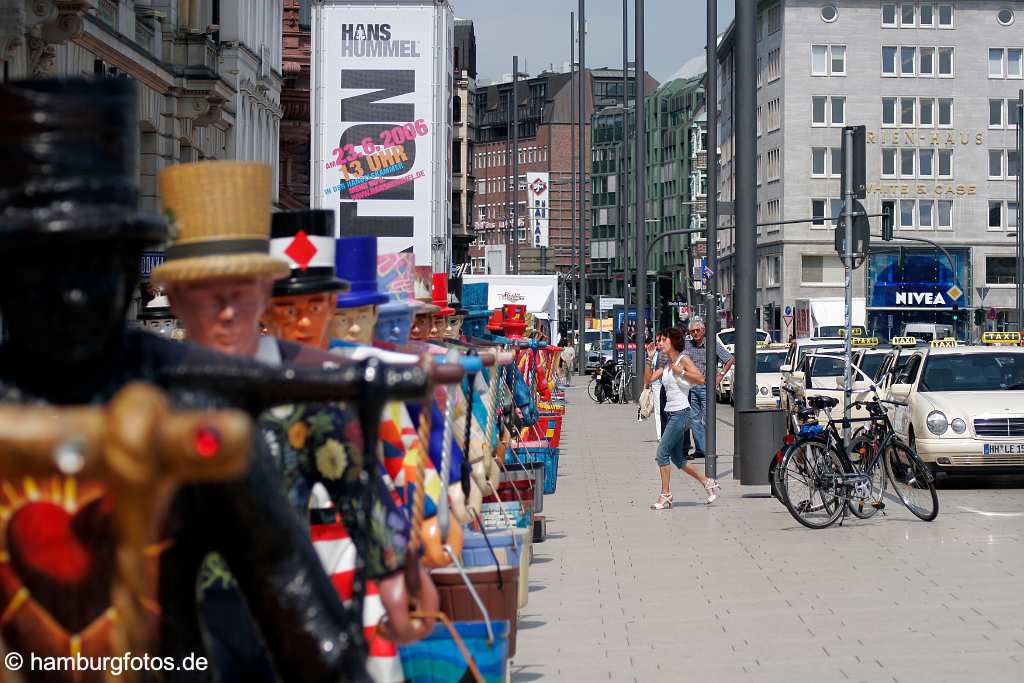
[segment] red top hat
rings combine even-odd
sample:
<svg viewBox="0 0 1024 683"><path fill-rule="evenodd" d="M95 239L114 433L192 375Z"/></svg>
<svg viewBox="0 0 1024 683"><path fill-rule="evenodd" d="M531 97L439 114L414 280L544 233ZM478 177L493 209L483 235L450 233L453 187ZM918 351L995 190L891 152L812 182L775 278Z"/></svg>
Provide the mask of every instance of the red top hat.
<svg viewBox="0 0 1024 683"><path fill-rule="evenodd" d="M441 310L434 314L437 317L453 315L457 312L448 305L448 282L446 273L433 273L432 278L432 301L434 305L438 306Z"/></svg>
<svg viewBox="0 0 1024 683"><path fill-rule="evenodd" d="M495 309L492 314L487 324L487 329L493 332L502 332L504 325L503 326L502 309Z"/></svg>
<svg viewBox="0 0 1024 683"><path fill-rule="evenodd" d="M526 328L526 306L521 304L504 304L502 310L503 314L504 326L506 334L509 338L521 338Z"/></svg>

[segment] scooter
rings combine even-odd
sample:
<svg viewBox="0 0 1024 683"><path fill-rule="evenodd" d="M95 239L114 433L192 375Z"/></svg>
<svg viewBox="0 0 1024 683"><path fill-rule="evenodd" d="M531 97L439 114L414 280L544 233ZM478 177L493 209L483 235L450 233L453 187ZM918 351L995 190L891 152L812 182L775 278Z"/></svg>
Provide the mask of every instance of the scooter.
<svg viewBox="0 0 1024 683"><path fill-rule="evenodd" d="M609 359L596 369L594 375L595 386L593 399L598 403L602 403L608 401L615 403L619 402L618 386L616 386L615 379L617 370L615 362Z"/></svg>

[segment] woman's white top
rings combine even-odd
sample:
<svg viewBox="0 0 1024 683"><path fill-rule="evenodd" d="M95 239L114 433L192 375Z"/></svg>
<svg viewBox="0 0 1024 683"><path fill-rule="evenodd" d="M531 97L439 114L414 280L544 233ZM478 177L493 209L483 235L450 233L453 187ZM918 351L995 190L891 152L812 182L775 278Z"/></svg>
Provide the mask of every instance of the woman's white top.
<svg viewBox="0 0 1024 683"><path fill-rule="evenodd" d="M678 370L678 374L672 372L672 366L666 367L662 377L662 382L666 396L665 412L677 412L689 408L688 395L691 385L682 377L682 370L685 356L681 354L676 361L675 366Z"/></svg>

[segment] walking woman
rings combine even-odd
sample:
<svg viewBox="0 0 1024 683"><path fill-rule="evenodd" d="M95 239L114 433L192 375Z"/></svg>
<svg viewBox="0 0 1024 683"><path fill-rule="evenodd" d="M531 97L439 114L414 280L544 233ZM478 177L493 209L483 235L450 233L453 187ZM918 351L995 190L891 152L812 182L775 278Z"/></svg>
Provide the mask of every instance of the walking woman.
<svg viewBox="0 0 1024 683"><path fill-rule="evenodd" d="M704 383L704 378L696 366L683 352L685 345L685 337L681 329L671 328L661 342L661 353L666 354L670 362L666 368L655 372L660 377L666 397L665 410L669 419L664 426L656 457L660 472L661 492L657 502L651 505L652 511L671 508L673 500L670 488L671 464L675 466L698 481L707 493L707 504L711 503L717 498L718 482L703 475L687 460L688 456L682 448L683 435L690 422L690 414L688 396L691 385Z"/></svg>

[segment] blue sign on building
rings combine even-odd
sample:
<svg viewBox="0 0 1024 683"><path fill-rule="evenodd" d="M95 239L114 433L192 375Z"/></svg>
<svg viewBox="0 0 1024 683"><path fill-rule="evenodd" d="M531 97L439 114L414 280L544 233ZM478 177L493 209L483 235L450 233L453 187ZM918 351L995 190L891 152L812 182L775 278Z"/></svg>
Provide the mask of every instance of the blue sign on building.
<svg viewBox="0 0 1024 683"><path fill-rule="evenodd" d="M949 249L956 272L951 270L949 262L942 252L934 250L898 249L893 251L871 254L868 274L870 292L868 308L903 309L952 309L954 303L962 308L970 305L966 295L970 287L969 268L969 249Z"/></svg>

